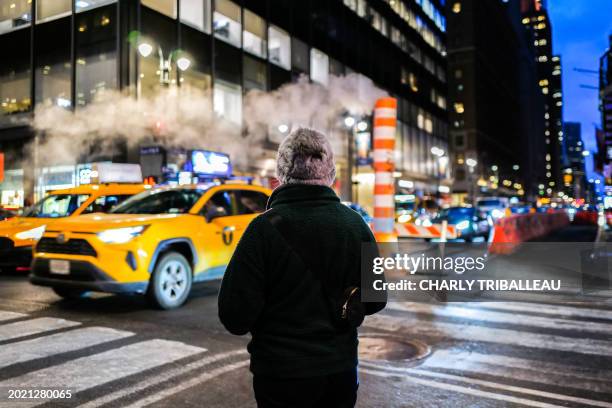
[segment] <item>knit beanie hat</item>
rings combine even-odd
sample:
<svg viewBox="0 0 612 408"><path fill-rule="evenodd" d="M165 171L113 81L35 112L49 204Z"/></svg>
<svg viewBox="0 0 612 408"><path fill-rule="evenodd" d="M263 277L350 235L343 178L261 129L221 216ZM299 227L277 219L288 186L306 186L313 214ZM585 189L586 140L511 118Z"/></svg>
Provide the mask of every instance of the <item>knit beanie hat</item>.
<svg viewBox="0 0 612 408"><path fill-rule="evenodd" d="M336 173L333 153L331 145L326 136L319 132L312 129L304 128L298 128L286 137L282 142L279 147L277 155L277 176L281 184L305 184L331 186L334 181Z"/></svg>

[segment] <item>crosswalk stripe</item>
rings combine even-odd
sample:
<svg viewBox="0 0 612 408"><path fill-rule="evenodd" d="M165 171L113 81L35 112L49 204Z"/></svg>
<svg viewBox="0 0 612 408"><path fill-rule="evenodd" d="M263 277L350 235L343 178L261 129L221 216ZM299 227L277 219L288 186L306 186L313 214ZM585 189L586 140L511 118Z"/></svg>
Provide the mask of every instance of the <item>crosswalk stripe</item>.
<svg viewBox="0 0 612 408"><path fill-rule="evenodd" d="M548 370L534 366L537 362L530 368L515 368L512 370L508 370L508 366L502 364L498 364L497 358L502 359L504 356L493 356L497 359L486 363L475 359L471 359L468 353L462 353L463 358L441 350L426 360L421 367L428 368L435 368L450 369L463 372L475 374L482 374L509 379L556 386L594 392L609 392L612 383L608 380L596 380L583 378L581 374L566 374L568 367L563 371L554 371Z"/></svg>
<svg viewBox="0 0 612 408"><path fill-rule="evenodd" d="M41 388L70 389L73 394L139 373L143 371L176 361L180 359L206 351L205 349L174 341L155 339L132 344L104 352L72 360L65 363L31 372L0 382L0 389L7 389L12 387L27 388ZM45 402L40 400L22 403L20 407L34 406Z"/></svg>
<svg viewBox="0 0 612 408"><path fill-rule="evenodd" d="M478 397L496 400L538 408L559 408L559 405L556 405L524 398L518 397L481 390L474 388L424 379L423 378L411 377L397 373L361 368L360 371L366 374L387 378L392 377L399 377L405 381L424 386L467 394Z"/></svg>
<svg viewBox="0 0 612 408"><path fill-rule="evenodd" d="M169 397L180 392L208 381L228 372L247 366L249 363L249 359L241 361L220 367L208 372L186 381L174 387L166 389L154 394L152 394L123 408L137 408L144 407Z"/></svg>
<svg viewBox="0 0 612 408"><path fill-rule="evenodd" d="M0 311L0 321L2 321L20 318L27 316L27 315L20 313L5 311Z"/></svg>
<svg viewBox="0 0 612 408"><path fill-rule="evenodd" d="M423 364L423 366L442 367L449 368L451 363L453 369L466 370L472 367L478 368L482 365L486 365L488 371L494 366L502 366L506 372L511 372L507 368L526 370L531 370L550 375L571 378L571 384L583 388L587 388L586 384L583 386L579 383L592 384L588 381L593 381L610 384L612 389L612 371L598 369L595 371L586 371L584 367L569 365L555 363L536 359L532 360L495 354L485 354L467 351L443 350L436 350Z"/></svg>
<svg viewBox="0 0 612 408"><path fill-rule="evenodd" d="M44 317L0 325L0 341L4 341L41 333L54 330L72 327L80 325L81 323L57 318Z"/></svg>
<svg viewBox="0 0 612 408"><path fill-rule="evenodd" d="M379 314L367 318L366 323L367 327L391 331L404 330L413 334L471 341L489 342L508 345L528 347L586 354L612 356L612 342L604 340L585 338L574 338L565 336L551 335L506 329L492 328L477 326L468 326L460 324L439 322L428 322L408 316L394 317Z"/></svg>
<svg viewBox="0 0 612 408"><path fill-rule="evenodd" d="M228 352L221 353L195 361L184 366L179 367L164 371L163 373L159 374L152 378L148 378L133 385L111 393L78 406L81 408L96 408L119 400L144 389L153 386L159 385L173 380L174 378L196 369L200 368L229 357L246 354L246 350L241 349Z"/></svg>
<svg viewBox="0 0 612 408"><path fill-rule="evenodd" d="M526 312L543 314L548 315L555 315L567 317L577 317L601 319L612 320L612 310L608 310L592 308L584 308L568 306L540 303L510 302L468 302L462 304L468 307L482 307L492 309L516 312Z"/></svg>
<svg viewBox="0 0 612 408"><path fill-rule="evenodd" d="M21 363L40 358L50 357L54 355L86 348L92 346L115 340L125 338L134 335L134 333L107 328L97 327L89 327L76 329L65 332L49 335L19 342L13 343L6 347L0 348L0 368L14 364Z"/></svg>
<svg viewBox="0 0 612 408"><path fill-rule="evenodd" d="M569 330L608 334L612 333L612 324L593 322L575 321L550 317L531 316L522 314L502 312L496 312L483 309L469 308L452 305L434 305L412 302L391 303L386 309L390 310L407 311L415 313L421 313L444 317L451 317L493 323L513 324L525 326L537 327L550 329Z"/></svg>
<svg viewBox="0 0 612 408"><path fill-rule="evenodd" d="M407 375L412 374L433 378L467 383L471 385L475 385L498 389L505 391L518 393L551 399L572 402L605 408L612 408L612 403L567 395L555 393L522 387L504 384L462 376L437 372L427 371L420 368L404 368L383 366L376 364L363 363L363 365L366 367Z"/></svg>

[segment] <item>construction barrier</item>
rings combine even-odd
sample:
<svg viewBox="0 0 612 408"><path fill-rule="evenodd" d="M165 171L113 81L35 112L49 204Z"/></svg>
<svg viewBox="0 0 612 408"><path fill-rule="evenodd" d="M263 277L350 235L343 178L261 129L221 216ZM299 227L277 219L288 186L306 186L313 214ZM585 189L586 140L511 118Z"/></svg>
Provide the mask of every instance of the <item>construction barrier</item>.
<svg viewBox="0 0 612 408"><path fill-rule="evenodd" d="M393 173L394 169L394 154L396 130L397 108L397 100L393 98L382 98L377 100L374 111L373 128L373 165L375 173L373 232L378 242L397 242L397 237L394 226L395 218L394 183Z"/></svg>
<svg viewBox="0 0 612 408"><path fill-rule="evenodd" d="M430 226L419 226L413 223L397 223L395 227L398 238L412 238L435 239L457 239L457 231L454 225L446 225L446 234L443 234L444 230L444 224L434 224Z"/></svg>
<svg viewBox="0 0 612 408"><path fill-rule="evenodd" d="M519 214L508 217L500 218L494 227L494 231L489 252L501 254L508 254L513 252L520 243L538 238L546 235L565 226L569 225L569 219L568 214L564 211L557 211L548 213L541 213Z"/></svg>

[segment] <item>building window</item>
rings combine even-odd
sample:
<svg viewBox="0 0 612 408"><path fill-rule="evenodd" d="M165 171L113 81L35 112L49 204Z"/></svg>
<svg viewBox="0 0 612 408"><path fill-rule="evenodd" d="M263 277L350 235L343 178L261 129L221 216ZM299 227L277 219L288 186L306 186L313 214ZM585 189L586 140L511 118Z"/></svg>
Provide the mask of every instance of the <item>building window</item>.
<svg viewBox="0 0 612 408"><path fill-rule="evenodd" d="M36 8L36 22L42 22L61 17L71 14L72 8L71 0L38 0ZM4 3L9 3L5 1Z"/></svg>
<svg viewBox="0 0 612 408"><path fill-rule="evenodd" d="M176 0L141 0L141 4L169 17L176 19L177 17L177 9Z"/></svg>
<svg viewBox="0 0 612 408"><path fill-rule="evenodd" d="M0 33L11 31L12 29L24 26L31 22L31 0L14 0L10 1L5 1L1 3L0 10Z"/></svg>
<svg viewBox="0 0 612 408"><path fill-rule="evenodd" d="M309 49L307 44L297 39L292 37L291 40L291 56L292 68L299 73L303 73L308 75L310 71Z"/></svg>
<svg viewBox="0 0 612 408"><path fill-rule="evenodd" d="M457 14L461 12L462 7L460 2L454 2L452 8L453 13L455 13Z"/></svg>
<svg viewBox="0 0 612 408"><path fill-rule="evenodd" d="M215 113L221 117L239 126L242 124L242 91L241 86L217 79L214 83L213 105Z"/></svg>
<svg viewBox="0 0 612 408"><path fill-rule="evenodd" d="M325 85L327 85L329 81L329 60L328 55L314 48L311 48L310 53L310 67L311 79L315 82Z"/></svg>
<svg viewBox="0 0 612 408"><path fill-rule="evenodd" d="M81 13L76 17L76 24L78 28L76 35L76 106L82 106L92 101L96 95L107 89L113 89L117 87L117 73L116 40L115 32L116 28L115 17L116 7L110 6Z"/></svg>
<svg viewBox="0 0 612 408"><path fill-rule="evenodd" d="M181 86L187 86L202 90L207 90L211 88L211 46L210 41L202 41L202 36L200 31L186 25L181 28L181 35L182 47L184 54L191 62L187 70L183 71L179 71L180 77L180 82Z"/></svg>
<svg viewBox="0 0 612 408"><path fill-rule="evenodd" d="M30 43L30 34L29 30L20 30L0 36L0 49L12 57L0 59L0 119L5 115L12 115L22 113L30 110L31 106L30 87L31 89L30 59L29 55Z"/></svg>
<svg viewBox="0 0 612 408"><path fill-rule="evenodd" d="M213 29L215 37L237 47L241 46L242 27L241 20L241 11L238 5L228 0L216 0L215 5L215 11L213 17Z"/></svg>
<svg viewBox="0 0 612 408"><path fill-rule="evenodd" d="M202 32L210 33L211 8L211 4L210 0L180 0L180 21Z"/></svg>
<svg viewBox="0 0 612 408"><path fill-rule="evenodd" d="M37 64L35 74L36 103L43 103L54 104L61 107L68 108L72 107L71 95L70 30L70 19L61 19L36 26L36 46Z"/></svg>
<svg viewBox="0 0 612 408"><path fill-rule="evenodd" d="M267 47L266 36L266 23L264 19L255 14L245 8L244 13L243 49L248 52L262 58L266 58Z"/></svg>
<svg viewBox="0 0 612 408"><path fill-rule="evenodd" d="M243 59L243 85L245 92L254 89L263 91L267 90L267 68L265 63L244 54Z"/></svg>
<svg viewBox="0 0 612 408"><path fill-rule="evenodd" d="M455 112L459 114L463 114L465 111L464 104L460 102L458 102L454 104L454 106Z"/></svg>
<svg viewBox="0 0 612 408"><path fill-rule="evenodd" d="M290 36L283 30L274 26L270 26L268 30L269 44L268 42L269 50L269 61L288 70L291 68L291 43Z"/></svg>

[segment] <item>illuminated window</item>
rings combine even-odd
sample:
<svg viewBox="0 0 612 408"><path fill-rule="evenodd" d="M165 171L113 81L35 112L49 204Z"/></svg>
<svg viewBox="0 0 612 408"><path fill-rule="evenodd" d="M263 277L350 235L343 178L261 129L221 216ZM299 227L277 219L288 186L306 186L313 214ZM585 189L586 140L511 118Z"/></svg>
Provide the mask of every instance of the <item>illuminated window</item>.
<svg viewBox="0 0 612 408"><path fill-rule="evenodd" d="M7 6L5 1L0 8L0 33L6 32L18 27L28 25L31 21L31 0L12 0L10 6Z"/></svg>
<svg viewBox="0 0 612 408"><path fill-rule="evenodd" d="M549 83L547 79L544 79L539 81L539 84L541 87L548 86Z"/></svg>
<svg viewBox="0 0 612 408"><path fill-rule="evenodd" d="M413 92L418 92L419 89L418 84L418 80L415 74L411 73L409 75L409 81L410 87Z"/></svg>
<svg viewBox="0 0 612 408"><path fill-rule="evenodd" d="M58 18L67 15L71 14L72 7L71 0L38 0L36 10L36 21L38 22L47 21L51 19Z"/></svg>
<svg viewBox="0 0 612 408"><path fill-rule="evenodd" d="M177 13L176 0L141 0L142 5L150 8L158 12L168 16L172 18L177 18ZM53 0L51 1L57 1Z"/></svg>
<svg viewBox="0 0 612 408"><path fill-rule="evenodd" d="M206 33L210 33L210 20L211 4L210 0L180 0L180 21Z"/></svg>
<svg viewBox="0 0 612 408"><path fill-rule="evenodd" d="M545 95L549 93L549 89L546 87L542 88L543 95L544 93Z"/></svg>
<svg viewBox="0 0 612 408"><path fill-rule="evenodd" d="M465 111L464 104L460 102L458 102L454 104L454 108L457 114L463 114Z"/></svg>
<svg viewBox="0 0 612 408"><path fill-rule="evenodd" d="M522 23L525 24L529 24L530 20L528 17L526 17L522 19Z"/></svg>
<svg viewBox="0 0 612 408"><path fill-rule="evenodd" d="M539 56L538 59L539 62L546 62L548 61L548 57L545 55L541 55L543 56Z"/></svg>
<svg viewBox="0 0 612 408"><path fill-rule="evenodd" d="M75 9L77 13L95 8L110 4L116 2L116 0L75 0Z"/></svg>
<svg viewBox="0 0 612 408"><path fill-rule="evenodd" d="M239 125L242 123L242 90L240 86L221 80L216 80L214 84L213 105L214 110L220 117L224 118L233 123Z"/></svg>
<svg viewBox="0 0 612 408"><path fill-rule="evenodd" d="M457 14L461 12L461 3L459 2L455 2L452 7L452 11Z"/></svg>
<svg viewBox="0 0 612 408"><path fill-rule="evenodd" d="M244 20L243 43L243 49L248 52L258 56L262 58L266 58L267 47L266 36L266 24L264 19L253 13L248 10L244 10Z"/></svg>
<svg viewBox="0 0 612 408"><path fill-rule="evenodd" d="M241 10L238 5L228 0L215 0L215 10L213 16L213 29L215 37L216 37L237 47L241 47Z"/></svg>
<svg viewBox="0 0 612 408"><path fill-rule="evenodd" d="M311 48L310 53L310 65L311 79L315 82L325 85L327 85L329 80L329 60L328 55L314 48Z"/></svg>
<svg viewBox="0 0 612 408"><path fill-rule="evenodd" d="M268 30L268 52L270 62L271 62L288 70L291 68L291 43L290 36L283 30L274 26L270 26Z"/></svg>

